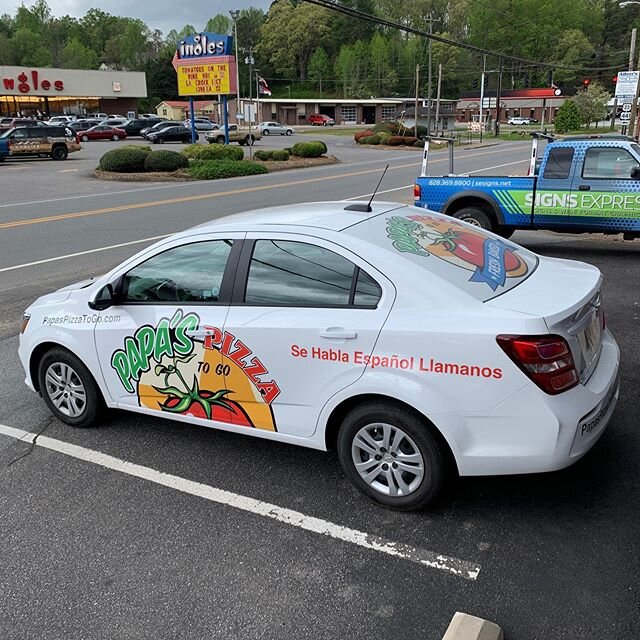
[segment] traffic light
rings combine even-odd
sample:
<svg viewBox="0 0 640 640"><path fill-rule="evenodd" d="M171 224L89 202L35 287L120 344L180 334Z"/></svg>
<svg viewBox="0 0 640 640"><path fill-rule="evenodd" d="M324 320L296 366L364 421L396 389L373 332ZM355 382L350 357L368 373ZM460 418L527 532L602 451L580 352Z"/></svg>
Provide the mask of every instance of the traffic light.
<svg viewBox="0 0 640 640"><path fill-rule="evenodd" d="M479 87L479 80L476 78L474 78L472 83L473 89L478 89Z"/></svg>
<svg viewBox="0 0 640 640"><path fill-rule="evenodd" d="M524 86L525 88L529 88L530 86L530 80L528 76L525 76L524 79Z"/></svg>
<svg viewBox="0 0 640 640"><path fill-rule="evenodd" d="M584 91L587 91L590 83L590 79L586 78L583 81L583 87Z"/></svg>
<svg viewBox="0 0 640 640"><path fill-rule="evenodd" d="M615 86L616 85L618 78L616 74L614 77L613 75L612 82Z"/></svg>

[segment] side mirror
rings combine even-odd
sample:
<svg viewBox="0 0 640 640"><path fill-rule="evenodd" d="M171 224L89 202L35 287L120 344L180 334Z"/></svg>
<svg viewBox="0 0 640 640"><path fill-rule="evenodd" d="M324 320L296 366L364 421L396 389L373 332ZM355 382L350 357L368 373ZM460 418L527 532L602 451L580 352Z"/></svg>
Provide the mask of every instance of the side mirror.
<svg viewBox="0 0 640 640"><path fill-rule="evenodd" d="M113 287L109 282L101 288L93 299L89 301L88 306L94 310L101 311L109 308L116 303L116 298Z"/></svg>
<svg viewBox="0 0 640 640"><path fill-rule="evenodd" d="M631 172L630 177L633 179L640 180L640 166L636 166L631 169Z"/></svg>

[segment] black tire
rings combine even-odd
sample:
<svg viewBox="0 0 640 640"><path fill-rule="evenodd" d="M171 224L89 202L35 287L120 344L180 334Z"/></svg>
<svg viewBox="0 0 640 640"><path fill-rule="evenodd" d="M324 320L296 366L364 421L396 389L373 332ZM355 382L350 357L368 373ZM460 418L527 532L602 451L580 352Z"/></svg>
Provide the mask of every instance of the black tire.
<svg viewBox="0 0 640 640"><path fill-rule="evenodd" d="M447 467L445 455L425 420L409 410L391 403L379 402L368 402L354 408L344 419L339 431L337 445L339 458L345 474L362 494L372 501L387 508L403 511L411 511L423 508L434 501L441 493L446 483ZM401 474L411 490L407 495L392 496L383 492L385 479L384 474L394 462L386 464L383 457L378 465L386 465L386 469L376 476L377 488L367 483L356 469L352 451L352 445L357 434L367 425L388 424L395 429L397 434L399 430L411 439L411 443L403 437L395 444L402 444L421 454L423 471L421 480L414 474L401 471L388 471L393 474ZM396 456L390 451L384 451L378 455ZM374 466L379 459L370 457L371 462ZM370 455L358 450L358 455ZM414 481L417 485L412 488ZM407 452L400 450L400 454Z"/></svg>
<svg viewBox="0 0 640 640"><path fill-rule="evenodd" d="M262 131L262 135L266 136L270 135L270 133L268 129L265 129Z"/></svg>
<svg viewBox="0 0 640 640"><path fill-rule="evenodd" d="M287 130L285 134L287 136L291 136L293 132L292 130L288 129Z"/></svg>
<svg viewBox="0 0 640 640"><path fill-rule="evenodd" d="M89 141L89 137L85 135L84 135L81 137L81 141L85 142Z"/></svg>
<svg viewBox="0 0 640 640"><path fill-rule="evenodd" d="M245 138L244 143L250 146L251 146L255 143L255 139L253 135L249 135Z"/></svg>
<svg viewBox="0 0 640 640"><path fill-rule="evenodd" d="M120 139L119 135L115 134L111 137L112 141L118 141Z"/></svg>
<svg viewBox="0 0 640 640"><path fill-rule="evenodd" d="M56 146L52 149L51 156L54 160L61 161L66 160L68 156L68 149L64 146L60 145Z"/></svg>
<svg viewBox="0 0 640 640"><path fill-rule="evenodd" d="M491 219L482 209L475 207L466 207L454 213L453 217L490 231L494 231L495 227Z"/></svg>
<svg viewBox="0 0 640 640"><path fill-rule="evenodd" d="M105 405L100 391L93 377L87 368L75 355L63 348L57 347L45 353L38 366L38 375L39 389L46 404L55 417L68 425L79 428L91 427L95 422ZM56 407L49 394L46 375L49 368L56 365L64 365L71 368L84 387L86 400L84 410L77 416L67 415L57 407Z"/></svg>
<svg viewBox="0 0 640 640"><path fill-rule="evenodd" d="M498 227L495 231L495 233L505 239L509 239L515 232L515 228L503 226L498 226Z"/></svg>

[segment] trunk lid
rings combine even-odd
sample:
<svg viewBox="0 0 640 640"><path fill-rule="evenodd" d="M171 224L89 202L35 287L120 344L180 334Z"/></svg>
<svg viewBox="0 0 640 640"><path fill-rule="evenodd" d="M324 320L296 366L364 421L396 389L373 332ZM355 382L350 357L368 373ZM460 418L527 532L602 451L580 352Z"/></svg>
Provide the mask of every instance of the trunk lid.
<svg viewBox="0 0 640 640"><path fill-rule="evenodd" d="M602 275L596 267L580 262L552 258L540 257L539 265L535 272L517 287L485 303L491 306L507 310L511 310L543 318L551 334L556 334L565 338L571 350L581 382L586 382L596 367L601 352L602 334L604 324L601 291Z"/></svg>

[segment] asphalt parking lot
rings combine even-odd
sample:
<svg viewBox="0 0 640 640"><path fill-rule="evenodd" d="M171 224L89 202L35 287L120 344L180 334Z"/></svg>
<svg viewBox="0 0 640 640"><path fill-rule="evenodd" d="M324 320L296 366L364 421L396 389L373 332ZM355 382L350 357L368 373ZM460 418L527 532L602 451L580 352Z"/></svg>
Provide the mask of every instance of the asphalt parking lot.
<svg viewBox="0 0 640 640"><path fill-rule="evenodd" d="M321 134L304 139L323 138L342 164L224 181L171 184L102 182L89 177L101 153L119 143L93 142L61 164L42 159L0 165L0 364L0 500L3 561L0 565L0 638L11 640L74 638L348 638L373 640L403 637L439 640L457 609L496 621L513 639L635 638L640 620L638 520L635 507L639 503L637 408L639 403L640 243L598 236L519 232L512 239L542 254L587 261L603 270L606 319L622 348L621 395L612 422L597 446L573 468L547 475L461 479L437 508L414 514L394 513L366 503L345 479L335 455L114 411L98 429L74 430L52 419L42 400L26 389L16 351L21 311L39 294L107 270L157 237L230 213L268 205L357 197L370 194L387 162L390 166L379 199L411 202L411 183L419 170L420 152L358 149L348 137ZM456 151L457 172L523 174L529 161L527 142ZM265 138L260 148L289 146L294 138ZM19 430L39 434L36 447L20 439ZM446 172L445 155L434 160Z"/></svg>

